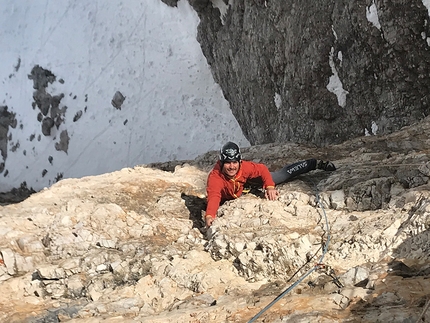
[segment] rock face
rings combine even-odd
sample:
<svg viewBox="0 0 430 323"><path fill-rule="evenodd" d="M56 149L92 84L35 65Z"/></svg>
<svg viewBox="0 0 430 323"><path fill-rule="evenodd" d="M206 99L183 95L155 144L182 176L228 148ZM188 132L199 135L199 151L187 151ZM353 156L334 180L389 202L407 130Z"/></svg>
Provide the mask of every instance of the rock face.
<svg viewBox="0 0 430 323"><path fill-rule="evenodd" d="M429 14L423 0L367 1L331 1L235 0L221 6L222 2L190 0L201 20L198 32L198 39L216 80L219 84L247 138L253 144L291 141L301 143L311 143L321 146L340 142L366 134L387 134L419 120L429 114L428 85L430 81Z"/></svg>
<svg viewBox="0 0 430 323"><path fill-rule="evenodd" d="M259 321L274 322L429 322L430 313L427 309L430 286L430 193L429 184L430 170L429 147L430 116L418 124L386 136L361 137L340 145L318 149L292 143L280 145L271 144L251 147L243 151L243 158L264 162L273 170L286 164L312 157L333 160L338 168L335 172L314 171L279 186L280 198L276 201L266 201L258 190L222 205L213 226L207 230L202 226L205 204L205 183L208 171L217 158L217 152L210 152L192 161L142 166L107 174L79 179L65 179L19 203L0 206L0 322L7 322L217 322L248 322L260 314ZM279 295L288 292L264 313L259 312Z"/></svg>

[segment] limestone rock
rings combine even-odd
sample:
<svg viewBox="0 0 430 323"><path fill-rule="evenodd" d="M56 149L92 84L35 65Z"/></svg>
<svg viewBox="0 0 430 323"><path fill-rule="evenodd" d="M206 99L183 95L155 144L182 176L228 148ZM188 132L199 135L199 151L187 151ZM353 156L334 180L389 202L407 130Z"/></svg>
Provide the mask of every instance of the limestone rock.
<svg viewBox="0 0 430 323"><path fill-rule="evenodd" d="M207 173L217 155L217 151L209 152L192 161L138 166L107 174L76 179L64 179L18 203L0 206L0 318L1 322L38 321L98 322L248 322L282 293L287 292L261 316L265 322L381 322L417 321L420 314L424 321L430 318L425 308L430 287L430 192L427 173L430 123L428 119L387 136L361 138L323 149L291 144L253 146L243 150L243 158L264 162L273 170L298 160L329 155L338 168L335 172L313 171L277 187L281 195L277 201L266 201L258 190L222 205L212 226L204 228L205 188Z"/></svg>

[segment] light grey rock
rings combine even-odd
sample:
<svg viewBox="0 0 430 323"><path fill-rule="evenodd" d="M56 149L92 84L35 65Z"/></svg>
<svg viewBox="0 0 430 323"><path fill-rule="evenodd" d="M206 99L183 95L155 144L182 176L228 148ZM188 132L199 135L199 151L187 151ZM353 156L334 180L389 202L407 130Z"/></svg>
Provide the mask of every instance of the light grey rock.
<svg viewBox="0 0 430 323"><path fill-rule="evenodd" d="M19 254L15 254L15 265L16 271L18 274L27 273L33 271L35 267L34 260L32 256L23 256Z"/></svg>
<svg viewBox="0 0 430 323"><path fill-rule="evenodd" d="M13 275L16 273L15 260L15 256L14 252L10 249L6 248L2 249L0 251L1 257L2 255L3 262L7 270L7 272L9 275Z"/></svg>
<svg viewBox="0 0 430 323"><path fill-rule="evenodd" d="M116 246L116 242L112 240L105 239L101 239L99 242L99 245L102 247L114 249Z"/></svg>
<svg viewBox="0 0 430 323"><path fill-rule="evenodd" d="M29 253L38 252L42 252L45 250L45 246L43 245L41 240L35 240L35 237L22 237L17 240L17 243L20 248L23 252Z"/></svg>
<svg viewBox="0 0 430 323"><path fill-rule="evenodd" d="M333 192L332 192L330 197L331 199L331 205L332 205L334 209L344 209L346 205L345 202L345 194L343 190L337 190Z"/></svg>
<svg viewBox="0 0 430 323"><path fill-rule="evenodd" d="M331 294L331 298L332 298L334 303L337 304L340 308L344 309L349 305L349 301L348 297L343 296L345 295L334 293L336 294Z"/></svg>
<svg viewBox="0 0 430 323"><path fill-rule="evenodd" d="M345 286L351 287L367 280L369 276L369 270L366 269L361 267L354 267L356 268L352 268L349 270L344 274L340 276L340 278Z"/></svg>
<svg viewBox="0 0 430 323"><path fill-rule="evenodd" d="M113 106L117 109L121 110L122 105L124 102L126 97L119 91L116 91L111 102Z"/></svg>
<svg viewBox="0 0 430 323"><path fill-rule="evenodd" d="M72 275L74 276L69 276L65 281L65 285L67 288L67 293L72 297L77 298L84 297L85 295L85 281L82 280L83 277L79 275Z"/></svg>
<svg viewBox="0 0 430 323"><path fill-rule="evenodd" d="M329 149L338 170L331 172L314 171L277 186L281 195L277 201L268 201L257 195L249 194L221 205L213 227L203 228L202 215L204 203L192 205L182 199L183 194L202 199L208 170L217 156L217 152L210 152L169 172L147 165L87 178L63 180L19 203L0 207L0 278L1 282L0 307L9 310L0 312L0 322L21 318L36 314L47 319L46 308L56 317L78 323L101 321L144 322L224 322L247 321L291 284L297 281L318 263L334 270L334 276L316 271L302 281L265 316L265 321L343 322L346 309L351 320L376 322L382 318L389 323L398 318L417 317L430 286L427 276L429 266L429 239L430 191L427 183L405 180L410 173L416 177L416 163L428 164L428 155L430 124L428 120L389 136L367 136ZM242 149L245 157L265 161L271 169L295 160L324 154L320 149L289 143L277 145L271 144ZM390 270L393 259L397 259L409 267L408 271ZM58 311L65 308L76 309L73 315ZM316 200L317 193L324 198L323 208ZM344 282L344 287L338 286L335 276Z"/></svg>
<svg viewBox="0 0 430 323"><path fill-rule="evenodd" d="M66 275L64 269L59 267L55 265L44 265L46 266L41 266L36 269L38 275L41 279L52 280L56 280L61 279L66 277Z"/></svg>

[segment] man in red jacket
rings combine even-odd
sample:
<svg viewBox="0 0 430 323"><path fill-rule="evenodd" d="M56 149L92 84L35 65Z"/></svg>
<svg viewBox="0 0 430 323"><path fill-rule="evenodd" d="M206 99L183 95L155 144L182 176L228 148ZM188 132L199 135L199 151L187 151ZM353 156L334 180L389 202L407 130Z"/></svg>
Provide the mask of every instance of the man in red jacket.
<svg viewBox="0 0 430 323"><path fill-rule="evenodd" d="M228 142L221 148L220 153L219 160L210 173L207 180L207 205L205 219L206 226L209 227L216 217L217 211L221 203L227 200L238 198L242 194L245 183L251 180L259 182L265 191L265 197L270 200L276 200L279 196L279 192L276 190L275 185L282 183L289 179L312 170L321 169L328 171L333 171L336 169L333 163L314 159L297 162L291 165L286 166L280 170L275 172L270 172L264 164L243 160L242 159L239 147L233 142Z"/></svg>

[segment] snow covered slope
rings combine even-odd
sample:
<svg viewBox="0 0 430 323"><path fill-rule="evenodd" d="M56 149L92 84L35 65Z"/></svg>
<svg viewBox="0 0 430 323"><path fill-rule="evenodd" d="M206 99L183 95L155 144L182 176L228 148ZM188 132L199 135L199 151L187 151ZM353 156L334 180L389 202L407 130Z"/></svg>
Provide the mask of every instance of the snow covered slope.
<svg viewBox="0 0 430 323"><path fill-rule="evenodd" d="M169 7L159 0L132 1L70 0L60 2L23 0L18 3L0 0L0 50L2 59L0 67L0 165L0 192L19 186L24 180L28 186L38 190L62 178L100 174L127 167L151 162L193 158L209 150L218 149L226 140L233 140L244 146L249 145L232 114L219 86L215 83L196 38L196 30L199 19L186 0L179 1L177 9Z"/></svg>

